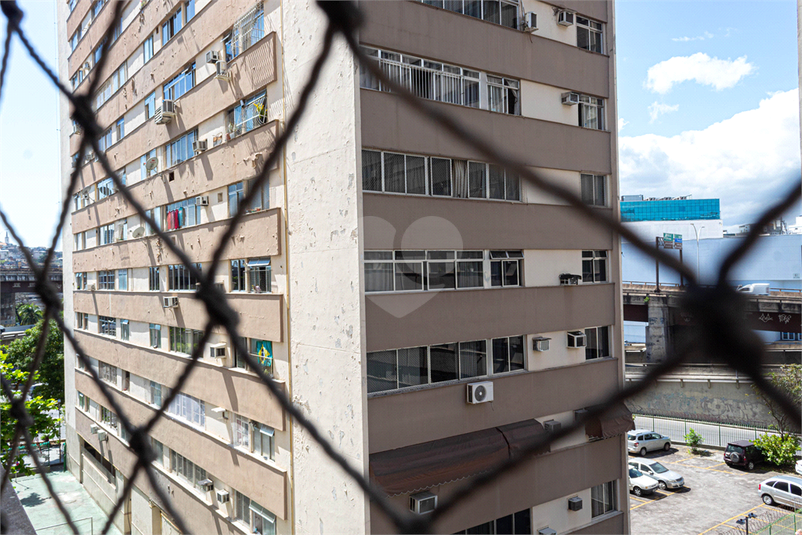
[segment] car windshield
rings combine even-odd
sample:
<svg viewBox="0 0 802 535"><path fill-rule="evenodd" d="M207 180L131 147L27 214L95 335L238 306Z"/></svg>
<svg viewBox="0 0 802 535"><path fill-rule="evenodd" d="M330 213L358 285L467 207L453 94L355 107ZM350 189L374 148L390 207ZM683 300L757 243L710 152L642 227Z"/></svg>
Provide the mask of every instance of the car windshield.
<svg viewBox="0 0 802 535"><path fill-rule="evenodd" d="M658 462L656 462L650 465L650 466L653 471L657 473L664 473L668 471L663 465Z"/></svg>
<svg viewBox="0 0 802 535"><path fill-rule="evenodd" d="M630 440L635 440L636 436L634 433L628 433L627 435L627 439Z"/></svg>
<svg viewBox="0 0 802 535"><path fill-rule="evenodd" d="M726 452L731 452L742 453L744 452L744 448L740 446L737 446L732 444L728 444L726 450Z"/></svg>
<svg viewBox="0 0 802 535"><path fill-rule="evenodd" d="M633 468L630 468L629 470L629 474L630 478L637 478L642 476L643 474L637 470Z"/></svg>

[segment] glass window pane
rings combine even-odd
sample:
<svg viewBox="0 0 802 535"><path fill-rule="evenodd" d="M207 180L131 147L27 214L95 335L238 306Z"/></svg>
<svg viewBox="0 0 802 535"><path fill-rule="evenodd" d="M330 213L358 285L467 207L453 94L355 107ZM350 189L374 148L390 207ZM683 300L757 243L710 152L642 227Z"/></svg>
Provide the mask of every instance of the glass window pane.
<svg viewBox="0 0 802 535"><path fill-rule="evenodd" d="M464 14L477 18L481 19L481 0L465 0L465 10Z"/></svg>
<svg viewBox="0 0 802 535"><path fill-rule="evenodd" d="M491 263L491 286L502 286L502 265L501 261L495 261Z"/></svg>
<svg viewBox="0 0 802 535"><path fill-rule="evenodd" d="M583 203L590 205L594 204L594 196L593 185L594 187L593 175L583 174L581 176L581 198Z"/></svg>
<svg viewBox="0 0 802 535"><path fill-rule="evenodd" d="M511 28L518 29L518 9L517 5L508 3L501 2L501 18L500 23L504 26Z"/></svg>
<svg viewBox="0 0 802 535"><path fill-rule="evenodd" d="M425 168L425 157L406 156L407 176L407 193L412 194L426 194Z"/></svg>
<svg viewBox="0 0 802 535"><path fill-rule="evenodd" d="M510 171L506 171L505 176L505 191L507 200L512 200L516 201L520 200L520 183L518 174Z"/></svg>
<svg viewBox="0 0 802 535"><path fill-rule="evenodd" d="M428 374L427 351L427 347L419 347L415 348L403 349L398 350L398 373L399 387L413 386L428 383Z"/></svg>
<svg viewBox="0 0 802 535"><path fill-rule="evenodd" d="M504 286L519 286L519 262L515 260L511 260L509 261L503 261L504 267Z"/></svg>
<svg viewBox="0 0 802 535"><path fill-rule="evenodd" d="M367 355L367 374L368 392L376 392L395 389L397 388L397 377L396 352L392 350L369 353Z"/></svg>
<svg viewBox="0 0 802 535"><path fill-rule="evenodd" d="M431 158L431 166L430 173L431 177L430 194L440 196L451 196L451 183L450 172L451 164L450 160L437 158Z"/></svg>
<svg viewBox="0 0 802 535"><path fill-rule="evenodd" d="M495 23L500 23L500 17L499 4L498 0L483 0L483 19Z"/></svg>
<svg viewBox="0 0 802 535"><path fill-rule="evenodd" d="M595 176L595 206L606 206L605 176L601 176Z"/></svg>
<svg viewBox="0 0 802 535"><path fill-rule="evenodd" d="M515 513L514 518L514 534L532 534L531 517L531 509L526 509Z"/></svg>
<svg viewBox="0 0 802 535"><path fill-rule="evenodd" d="M509 341L510 359L510 370L519 370L524 369L525 364L524 359L524 339L521 335L517 337L510 337Z"/></svg>
<svg viewBox="0 0 802 535"><path fill-rule="evenodd" d="M433 261L428 263L429 277L429 289L451 289L455 288L455 265L453 261L447 262L435 262Z"/></svg>
<svg viewBox="0 0 802 535"><path fill-rule="evenodd" d="M413 290L419 290L423 289L423 264L418 262L409 263L407 262L397 262L395 265L395 287L396 291Z"/></svg>
<svg viewBox="0 0 802 535"><path fill-rule="evenodd" d="M393 291L393 263L371 263L365 262L365 282L366 292L389 291Z"/></svg>
<svg viewBox="0 0 802 535"><path fill-rule="evenodd" d="M486 164L474 162L469 162L469 196L475 198L486 198Z"/></svg>
<svg viewBox="0 0 802 535"><path fill-rule="evenodd" d="M431 379L432 383L458 379L457 370L457 344L443 344L441 345L431 346L430 350L431 368Z"/></svg>
<svg viewBox="0 0 802 535"><path fill-rule="evenodd" d="M504 186L504 171L500 166L490 164L489 167L489 196L493 199L505 199Z"/></svg>
<svg viewBox="0 0 802 535"><path fill-rule="evenodd" d="M462 261L457 263L457 288L474 288L483 286L483 261L476 261L470 262Z"/></svg>
<svg viewBox="0 0 802 535"><path fill-rule="evenodd" d="M508 339L505 338L492 339L493 365L493 373L503 373L509 371Z"/></svg>
<svg viewBox="0 0 802 535"><path fill-rule="evenodd" d="M464 342L459 344L460 368L460 377L463 378L487 375L487 364L486 341L481 339L480 341Z"/></svg>
<svg viewBox="0 0 802 535"><path fill-rule="evenodd" d="M405 193L404 165L404 155L397 154L385 153L384 158L385 186L385 191L390 192Z"/></svg>

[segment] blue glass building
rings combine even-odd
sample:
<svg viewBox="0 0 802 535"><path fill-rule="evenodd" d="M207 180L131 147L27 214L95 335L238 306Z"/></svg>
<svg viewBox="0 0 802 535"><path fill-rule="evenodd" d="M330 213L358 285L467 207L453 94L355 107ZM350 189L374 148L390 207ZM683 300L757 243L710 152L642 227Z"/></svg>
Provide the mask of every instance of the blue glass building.
<svg viewBox="0 0 802 535"><path fill-rule="evenodd" d="M644 200L624 201L620 203L622 222L655 221L709 220L721 219L719 199L673 199L671 200L654 200L648 201Z"/></svg>

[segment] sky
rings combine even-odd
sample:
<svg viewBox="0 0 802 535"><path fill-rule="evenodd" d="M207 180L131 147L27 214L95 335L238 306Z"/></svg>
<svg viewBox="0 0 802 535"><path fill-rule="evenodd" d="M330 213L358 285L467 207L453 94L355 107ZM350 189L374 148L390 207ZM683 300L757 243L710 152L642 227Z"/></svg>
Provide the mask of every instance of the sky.
<svg viewBox="0 0 802 535"><path fill-rule="evenodd" d="M796 3L792 0L755 2L701 1L616 0L620 193L653 197L691 195L695 198L720 198L725 227L731 229L754 220L761 211L788 190L794 179L799 186L800 158L796 24ZM5 88L0 103L0 203L29 246L46 245L51 241L60 207L58 100L55 89L15 41ZM21 1L26 17L22 24L46 61L56 68L55 0ZM802 214L797 206L788 217Z"/></svg>

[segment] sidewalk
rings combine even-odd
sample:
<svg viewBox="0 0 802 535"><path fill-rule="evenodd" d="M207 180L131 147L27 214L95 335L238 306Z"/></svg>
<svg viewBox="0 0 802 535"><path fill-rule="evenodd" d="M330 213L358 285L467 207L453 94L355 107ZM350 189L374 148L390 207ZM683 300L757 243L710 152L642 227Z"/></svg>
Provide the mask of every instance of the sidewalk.
<svg viewBox="0 0 802 535"><path fill-rule="evenodd" d="M13 483L19 499L38 535L53 535L72 534L56 504L50 495L40 475L14 479ZM94 535L100 533L108 518L105 514L68 470L63 472L52 472L47 475L57 494L69 512L81 535ZM121 535L118 529L112 526L109 535Z"/></svg>

